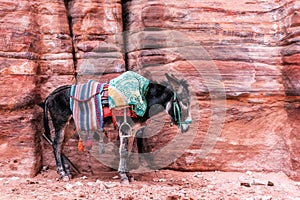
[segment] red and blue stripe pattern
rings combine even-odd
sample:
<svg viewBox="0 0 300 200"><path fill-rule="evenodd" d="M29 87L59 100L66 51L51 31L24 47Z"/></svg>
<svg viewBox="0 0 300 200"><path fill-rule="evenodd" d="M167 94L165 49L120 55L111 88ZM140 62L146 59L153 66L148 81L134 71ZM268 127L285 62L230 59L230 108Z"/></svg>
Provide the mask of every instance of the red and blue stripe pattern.
<svg viewBox="0 0 300 200"><path fill-rule="evenodd" d="M104 88L108 88L107 83L101 83L91 80L89 80L86 84L76 85L72 85L70 95L71 96L70 100L70 104L74 119L76 127L78 131L89 131L102 130L103 132L104 126L103 111L102 107L101 96Z"/></svg>

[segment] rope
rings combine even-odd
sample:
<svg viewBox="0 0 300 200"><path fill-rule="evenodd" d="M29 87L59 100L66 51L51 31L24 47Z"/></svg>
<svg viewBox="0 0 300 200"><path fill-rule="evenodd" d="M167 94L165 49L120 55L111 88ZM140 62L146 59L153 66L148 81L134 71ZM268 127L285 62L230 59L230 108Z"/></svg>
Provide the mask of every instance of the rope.
<svg viewBox="0 0 300 200"><path fill-rule="evenodd" d="M177 121L178 125L179 129L180 128L182 124L190 124L193 122L190 120L181 121L181 112L178 102L177 97L175 92L174 94L173 100L174 104L173 109L175 121Z"/></svg>
<svg viewBox="0 0 300 200"><path fill-rule="evenodd" d="M105 91L106 89L107 91L107 88L103 88L98 92L97 92L89 97L90 98L84 99L82 100L77 98L73 96L71 96L69 97L76 101L81 102L88 102L89 101L97 95L98 95Z"/></svg>
<svg viewBox="0 0 300 200"><path fill-rule="evenodd" d="M96 93L90 96L89 98L85 99L82 100L77 98L73 96L71 96L69 97L76 101L81 102L88 102L89 101L97 95L101 94L99 93L101 92L96 92Z"/></svg>

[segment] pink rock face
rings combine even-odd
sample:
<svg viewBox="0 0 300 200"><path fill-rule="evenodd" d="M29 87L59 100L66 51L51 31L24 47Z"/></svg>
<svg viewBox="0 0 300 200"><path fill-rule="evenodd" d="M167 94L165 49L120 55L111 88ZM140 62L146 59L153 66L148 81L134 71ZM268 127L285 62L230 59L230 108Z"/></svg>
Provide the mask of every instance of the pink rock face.
<svg viewBox="0 0 300 200"><path fill-rule="evenodd" d="M72 22L72 32L74 40L74 48L76 55L77 63L76 68L76 72L81 76L96 74L100 75L110 73L121 72L125 71L125 64L122 52L123 46L123 35L122 6L120 1L111 1L108 3L101 1L86 2L82 1L74 1L68 5Z"/></svg>
<svg viewBox="0 0 300 200"><path fill-rule="evenodd" d="M35 175L42 165L42 151L40 151L41 148L40 137L38 137L40 133L39 128L42 128L37 125L36 127L37 123L42 116L39 112L39 109L35 107L28 109L20 109L16 111L1 111L0 118L1 123L0 126L1 130L0 135L0 148L2 152L0 160L0 164L1 168L0 173L1 177L12 176L30 176Z"/></svg>
<svg viewBox="0 0 300 200"><path fill-rule="evenodd" d="M261 2L244 0L225 1L221 0L207 1L171 1L167 0L155 1L140 0L124 1L79 0L69 1L66 5L61 2L27 1L0 1L0 131L0 148L5 154L0 161L0 174L4 176L19 175L35 175L43 164L54 168L54 158L50 147L41 142L42 127L41 118L42 110L37 105L52 91L59 86L67 84L82 83L91 78L100 81L108 81L126 70L135 70L151 79L162 81L166 72L186 79L192 92L193 132L195 136L190 145L168 168L181 170L268 171L283 171L291 177L300 180L299 142L300 60L299 38L300 26L300 4L296 1ZM92 171L110 170L93 158L87 167L87 153L78 153L76 145L77 138L73 137L66 147L66 151L70 158L76 162L82 171ZM148 139L144 149L154 152L162 148L176 137L176 127L165 126L161 132ZM215 140L206 140L211 136L208 131L220 117L214 106L219 106L218 98L223 98L222 109L226 110L226 115ZM152 164L160 164L161 160L168 157L153 157ZM225 96L217 96L225 88ZM17 149L19 154L13 153Z"/></svg>

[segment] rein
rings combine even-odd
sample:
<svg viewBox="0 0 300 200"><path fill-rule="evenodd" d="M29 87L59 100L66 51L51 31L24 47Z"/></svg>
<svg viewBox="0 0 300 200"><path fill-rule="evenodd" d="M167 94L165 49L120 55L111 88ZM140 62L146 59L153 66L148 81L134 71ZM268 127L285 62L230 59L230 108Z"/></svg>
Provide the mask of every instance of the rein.
<svg viewBox="0 0 300 200"><path fill-rule="evenodd" d="M174 91L173 102L173 108L174 116L174 120L178 122L178 127L182 126L181 125L181 112L178 102L176 93Z"/></svg>
<svg viewBox="0 0 300 200"><path fill-rule="evenodd" d="M177 121L177 124L179 128L180 128L182 124L190 124L193 122L190 120L181 121L181 112L178 102L177 96L175 92L174 91L173 102L173 108L174 116L174 120ZM172 126L172 121L171 124Z"/></svg>

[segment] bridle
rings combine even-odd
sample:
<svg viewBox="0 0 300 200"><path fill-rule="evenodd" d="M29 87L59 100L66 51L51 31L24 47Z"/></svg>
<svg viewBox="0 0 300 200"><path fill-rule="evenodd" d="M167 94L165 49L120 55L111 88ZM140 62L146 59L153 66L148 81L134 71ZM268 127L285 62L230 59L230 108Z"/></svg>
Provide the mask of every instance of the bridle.
<svg viewBox="0 0 300 200"><path fill-rule="evenodd" d="M174 122L176 123L171 122L171 127L174 123L175 124L180 128L182 124L191 124L192 122L193 121L189 119L184 121L181 121L181 111L178 101L179 103L176 92L174 92L173 98L172 103L173 101L173 106ZM189 111L190 113L190 110Z"/></svg>

